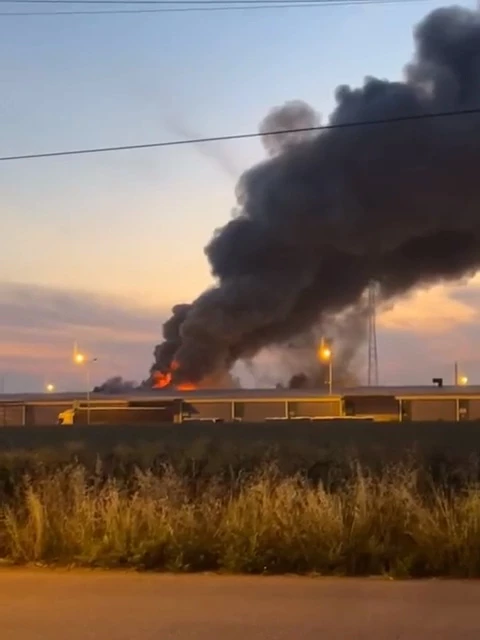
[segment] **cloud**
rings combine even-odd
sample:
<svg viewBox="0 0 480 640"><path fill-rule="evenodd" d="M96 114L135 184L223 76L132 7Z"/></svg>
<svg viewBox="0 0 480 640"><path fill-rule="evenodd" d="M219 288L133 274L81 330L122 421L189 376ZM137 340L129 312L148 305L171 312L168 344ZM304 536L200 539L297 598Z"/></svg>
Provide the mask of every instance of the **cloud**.
<svg viewBox="0 0 480 640"><path fill-rule="evenodd" d="M30 284L0 282L0 377L5 376L5 391L40 391L47 380L54 382L59 390L82 390L85 385L84 372L72 363L72 341L77 340L81 348L99 359L92 371L92 381L96 384L113 375L140 380L146 375L152 359L152 348L159 340L162 322L168 309L142 305L134 300ZM437 286L427 291L419 291L378 315L378 341L381 384L430 384L432 377L439 375L451 382L454 360L458 360L472 382L480 378L480 362L471 346L480 341L477 310L480 306L480 278L474 278L467 286ZM245 376L245 384L251 383L250 377Z"/></svg>
<svg viewBox="0 0 480 640"><path fill-rule="evenodd" d="M480 302L480 289L476 287L462 287L456 288L439 285L427 290L416 291L412 295L397 302L392 307L380 314L378 322L380 327L397 330L406 330L421 333L442 333L458 326L473 323L478 319L478 309Z"/></svg>
<svg viewBox="0 0 480 640"><path fill-rule="evenodd" d="M480 303L480 276L475 276L469 281L454 285L439 285L427 290L421 290L398 302L392 307L379 315L378 321L379 335L379 350L381 382L397 384L430 384L432 377L443 377L447 385L453 382L454 361L458 361L461 369L474 383L480 379L480 360L472 346L480 341L478 326Z"/></svg>
<svg viewBox="0 0 480 640"><path fill-rule="evenodd" d="M29 388L23 390L39 390L45 379L53 376L58 387L67 388L77 387L82 374L72 363L72 348L75 339L82 349L98 359L92 376L99 380L113 374L141 378L145 376L151 363L153 345L158 341L164 311L158 308L144 307L132 301L90 293L29 284L0 282L0 370L7 380L15 380L15 386L22 386L22 379ZM6 383L9 391L21 391L23 388L13 388Z"/></svg>
<svg viewBox="0 0 480 640"><path fill-rule="evenodd" d="M19 326L27 328L43 328L54 329L69 326L100 327L110 327L115 326L130 330L133 324L151 329L155 320L158 322L158 317L152 309L143 309L140 314L138 306L120 298L108 297L83 291L71 291L37 285L0 282L0 326Z"/></svg>

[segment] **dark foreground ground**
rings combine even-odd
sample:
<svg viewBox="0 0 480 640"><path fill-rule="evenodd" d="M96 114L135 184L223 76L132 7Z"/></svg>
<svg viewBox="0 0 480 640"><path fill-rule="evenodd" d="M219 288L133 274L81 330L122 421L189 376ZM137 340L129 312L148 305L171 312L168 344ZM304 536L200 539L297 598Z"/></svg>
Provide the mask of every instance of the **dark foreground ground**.
<svg viewBox="0 0 480 640"><path fill-rule="evenodd" d="M242 640L246 637L250 640L317 640L322 637L331 640L477 640L480 636L480 616L477 611L480 600L480 582L433 581L423 582L396 582L380 580L221 577L217 576L171 576L86 572L3 570L0 574L0 623L2 640L95 640Z"/></svg>
<svg viewBox="0 0 480 640"><path fill-rule="evenodd" d="M348 421L301 424L294 421L281 425L272 423L221 425L160 425L156 427L137 426L0 428L0 496L6 485L18 487L26 473L35 479L39 472L50 472L71 462L84 464L88 471L97 473L100 467L103 475L122 479L131 478L137 468L158 473L168 465L180 476L198 481L216 477L231 480L265 466L265 462L274 462L283 476L300 473L315 481L320 480L330 486L332 482L343 481L352 474L352 461L360 463L363 469L381 472L390 464L405 464L425 471L436 485L441 482L455 487L480 483L480 423L375 423Z"/></svg>
<svg viewBox="0 0 480 640"><path fill-rule="evenodd" d="M328 466L339 463L348 458L360 459L367 464L403 461L412 454L432 465L445 464L463 467L466 462L472 467L472 458L480 458L480 422L378 423L344 420L313 423L301 423L294 421L284 423L268 422L261 423L160 425L151 427L138 425L125 426L59 427L0 427L0 468L23 468L34 460L50 466L74 459L89 466L101 460L109 470L122 465L124 471L130 464L148 469L167 462L183 473L194 460L197 470L207 475L226 469L232 470L256 467L268 458L277 460L283 472L289 473L319 465Z"/></svg>
<svg viewBox="0 0 480 640"><path fill-rule="evenodd" d="M183 450L188 452L213 446L217 449L231 447L248 451L257 446L285 446L302 449L309 447L340 449L351 448L395 451L417 445L424 450L451 451L462 454L473 449L480 450L480 422L429 422L377 423L355 420L307 422L293 421L276 422L207 424L209 423L160 424L156 426L135 425L125 426L102 426L0 427L0 452L23 450L33 451L62 450L79 452L92 451L96 453L112 452L117 447L128 449L154 448L158 451Z"/></svg>

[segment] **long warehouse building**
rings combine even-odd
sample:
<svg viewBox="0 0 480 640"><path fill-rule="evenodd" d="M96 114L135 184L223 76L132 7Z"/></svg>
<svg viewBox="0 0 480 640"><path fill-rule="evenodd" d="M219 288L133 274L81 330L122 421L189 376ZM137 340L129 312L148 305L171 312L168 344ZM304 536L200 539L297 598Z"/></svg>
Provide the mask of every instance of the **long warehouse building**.
<svg viewBox="0 0 480 640"><path fill-rule="evenodd" d="M277 420L318 420L332 418L354 418L384 421L439 421L480 420L480 387L476 386L428 387L364 387L345 389L330 394L313 390L258 390L238 389L209 391L201 390L185 392L156 390L126 394L90 394L88 404L85 393L29 394L0 394L0 426L37 426L57 424L62 412L74 410L76 424L131 424L211 420L227 422L259 422Z"/></svg>

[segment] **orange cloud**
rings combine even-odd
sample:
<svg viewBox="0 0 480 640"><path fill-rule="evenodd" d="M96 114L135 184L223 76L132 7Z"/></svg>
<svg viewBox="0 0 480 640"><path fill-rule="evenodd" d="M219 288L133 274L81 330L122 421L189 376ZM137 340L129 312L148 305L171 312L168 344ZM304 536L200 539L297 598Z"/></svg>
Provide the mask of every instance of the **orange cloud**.
<svg viewBox="0 0 480 640"><path fill-rule="evenodd" d="M35 384L36 391L45 378L53 379L59 388L77 388L84 383L84 372L72 362L72 349L75 340L86 353L98 358L92 371L92 378L95 383L113 375L142 378L146 376L151 362L153 347L160 337L162 312L157 309L143 307L121 299L32 285L22 285L0 282L0 374L16 380L15 386L23 385L22 380L29 380L27 387Z"/></svg>
<svg viewBox="0 0 480 640"><path fill-rule="evenodd" d="M379 326L387 329L412 331L420 333L443 333L457 326L473 323L478 318L478 310L472 305L455 298L454 296L455 288L439 285L427 290L418 291L406 298L398 301L394 306L380 314L378 321Z"/></svg>
<svg viewBox="0 0 480 640"><path fill-rule="evenodd" d="M46 379L55 383L58 389L83 389L85 384L84 370L72 363L72 347L75 339L86 353L99 358L92 370L92 383L97 384L114 374L139 381L146 376L152 360L153 347L161 336L161 323L166 310L140 305L128 300L60 289L0 282L0 376L6 376L8 391L40 390ZM471 380L477 370L480 376L480 361L477 367L471 345L480 338L476 333L480 300L480 275L464 286L436 286L428 290L416 292L378 315L381 383L429 382L432 374L450 376L453 359L460 359L467 367Z"/></svg>

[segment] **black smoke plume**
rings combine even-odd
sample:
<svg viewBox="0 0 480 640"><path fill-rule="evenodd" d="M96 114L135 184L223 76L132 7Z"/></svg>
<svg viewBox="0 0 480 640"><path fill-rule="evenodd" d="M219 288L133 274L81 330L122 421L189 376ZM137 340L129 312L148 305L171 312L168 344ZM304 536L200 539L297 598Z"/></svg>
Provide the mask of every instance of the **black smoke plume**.
<svg viewBox="0 0 480 640"><path fill-rule="evenodd" d="M264 119L261 123L258 131L265 136L262 139L265 149L270 156L274 156L284 152L289 148L308 139L312 139L318 133L314 130L320 126L320 116L312 107L302 101L297 100L295 101L290 101L281 107L274 108ZM271 131L282 132L275 135L266 135Z"/></svg>
<svg viewBox="0 0 480 640"><path fill-rule="evenodd" d="M238 187L239 214L216 233L205 251L217 283L189 305L178 305L164 327L164 342L156 348L153 369L167 370L173 358L179 363L173 380L199 381L216 372L228 370L237 359L252 356L265 346L281 344L326 319L358 305L369 282L378 282L380 300L391 300L415 288L472 274L480 267L480 115L465 115L325 130L313 136L293 141L287 136L280 153L267 135L265 139L270 158L244 173ZM367 77L362 88L337 87L336 107L329 120L332 125L480 108L480 14L463 8L451 7L432 11L415 30L416 54L401 83ZM295 121L288 106L272 113L260 127L261 131Z"/></svg>
<svg viewBox="0 0 480 640"><path fill-rule="evenodd" d="M137 390L142 387L133 381L127 380L120 376L114 376L109 378L100 385L94 387L93 392L95 393L118 394L131 392Z"/></svg>
<svg viewBox="0 0 480 640"><path fill-rule="evenodd" d="M332 380L334 387L339 388L358 386L363 382L358 373L362 368L359 359L359 349L366 341L368 333L369 307L366 294L356 305L340 313L330 317L326 316L317 324L304 333L287 342L281 350L281 358L283 363L287 365L287 370L296 373L289 379L288 388L309 388L326 389L329 375L328 364L322 361L318 356L318 351L321 340L325 339L327 345L331 347L333 355Z"/></svg>

